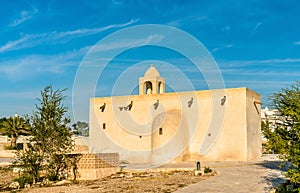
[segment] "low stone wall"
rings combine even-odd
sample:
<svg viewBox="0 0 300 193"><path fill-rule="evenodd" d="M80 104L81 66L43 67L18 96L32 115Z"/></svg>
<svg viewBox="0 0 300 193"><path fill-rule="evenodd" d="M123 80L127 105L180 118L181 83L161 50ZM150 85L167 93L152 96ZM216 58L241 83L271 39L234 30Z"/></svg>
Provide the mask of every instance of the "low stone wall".
<svg viewBox="0 0 300 193"><path fill-rule="evenodd" d="M76 153L88 153L89 151L89 147L85 145L75 145L74 148L75 149L71 152Z"/></svg>
<svg viewBox="0 0 300 193"><path fill-rule="evenodd" d="M9 142L9 138L6 136L0 135L0 143L5 143Z"/></svg>
<svg viewBox="0 0 300 193"><path fill-rule="evenodd" d="M78 154L75 168L73 168L73 172L71 176L74 180L74 171L76 174L76 180L94 180L102 178L110 175L115 173L119 171L119 154L117 153L100 153L98 154Z"/></svg>
<svg viewBox="0 0 300 193"><path fill-rule="evenodd" d="M5 150L5 148L8 143L1 143L0 141L0 150Z"/></svg>
<svg viewBox="0 0 300 193"><path fill-rule="evenodd" d="M0 150L0 158L14 158L15 156L16 151L14 150Z"/></svg>
<svg viewBox="0 0 300 193"><path fill-rule="evenodd" d="M6 150L6 147L10 146L10 143L9 142L1 143L0 141L0 158L11 158L15 157L15 155L16 151L12 150Z"/></svg>

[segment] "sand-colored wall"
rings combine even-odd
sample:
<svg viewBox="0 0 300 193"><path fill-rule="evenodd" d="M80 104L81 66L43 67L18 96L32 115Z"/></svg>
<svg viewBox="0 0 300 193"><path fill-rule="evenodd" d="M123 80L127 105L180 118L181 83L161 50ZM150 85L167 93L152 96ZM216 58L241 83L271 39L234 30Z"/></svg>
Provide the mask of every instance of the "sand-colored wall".
<svg viewBox="0 0 300 193"><path fill-rule="evenodd" d="M250 160L256 159L256 158L261 156L262 155L261 126L261 121L260 116L261 118L261 110L260 95L248 89L246 90L247 94L246 102L247 104L247 159Z"/></svg>
<svg viewBox="0 0 300 193"><path fill-rule="evenodd" d="M207 139L196 144L192 156L193 160L212 160L216 161L231 160L247 160L247 137L246 114L246 88L237 88L235 89L227 89L224 91L220 90L210 91L213 93L219 93L223 92L226 97L226 102L222 107L217 100L216 110L215 108L216 113L211 112L212 116L207 119L211 121L210 123L213 132L207 131L206 128L210 126L207 126L207 122L199 127L198 131L200 134L196 136L192 143L197 140L198 141L204 137ZM200 154L195 150L200 147L205 147ZM215 122L220 122L220 124L214 125ZM205 100L211 100L209 97ZM206 114L202 113L200 114L204 116ZM209 107L207 107L210 111Z"/></svg>
<svg viewBox="0 0 300 193"><path fill-rule="evenodd" d="M120 154L120 159L132 162L164 162L172 160L178 161L195 160L246 160L251 159L259 155L259 140L255 137L260 137L256 131L260 123L260 117L252 114L257 113L248 101L248 98L254 96L259 100L259 95L245 88L234 88L236 89L214 90L144 95L122 96L113 97L95 98L90 99L90 129L89 148L92 153L99 152L116 152ZM126 108L132 101L133 103L131 110ZM101 112L100 107L105 104L104 112ZM162 128L162 135L159 134L159 128ZM158 102L159 104L155 110L154 106ZM225 103L223 97L226 96ZM255 142L254 146L251 141ZM223 99L224 104L221 104Z"/></svg>

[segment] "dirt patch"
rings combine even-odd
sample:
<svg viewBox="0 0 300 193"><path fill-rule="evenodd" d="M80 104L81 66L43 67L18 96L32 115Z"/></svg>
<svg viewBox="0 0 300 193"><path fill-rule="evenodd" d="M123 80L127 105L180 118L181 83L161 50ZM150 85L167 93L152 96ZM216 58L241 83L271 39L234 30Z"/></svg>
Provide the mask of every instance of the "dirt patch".
<svg viewBox="0 0 300 193"><path fill-rule="evenodd" d="M173 172L123 172L116 174L110 176L99 180L91 181L79 182L66 185L62 186L40 187L31 187L27 189L22 190L21 192L32 193L38 193L42 192L53 193L83 192L94 193L125 192L140 192L144 193L151 192L164 193L173 192L179 189L194 183L196 183L209 177L214 175L214 173L208 174L201 176L195 176L193 171L183 171L177 172ZM0 178L4 179L4 176Z"/></svg>
<svg viewBox="0 0 300 193"><path fill-rule="evenodd" d="M10 183L11 183L13 179L18 177L18 174L12 172L12 168L8 167L0 167L0 191L3 190L6 186L7 188Z"/></svg>

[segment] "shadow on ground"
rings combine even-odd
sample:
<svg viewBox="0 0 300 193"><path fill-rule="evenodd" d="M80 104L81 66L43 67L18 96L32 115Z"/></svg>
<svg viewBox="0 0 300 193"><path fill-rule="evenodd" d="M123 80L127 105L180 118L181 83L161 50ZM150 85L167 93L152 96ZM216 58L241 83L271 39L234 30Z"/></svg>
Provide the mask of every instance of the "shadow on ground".
<svg viewBox="0 0 300 193"><path fill-rule="evenodd" d="M273 170L273 172L268 172L265 177L264 175L264 180L265 180L275 188L279 186L277 185L284 183L285 181L285 172L287 171L289 164L281 161L265 161L263 162L255 164L261 166L262 166L271 170Z"/></svg>

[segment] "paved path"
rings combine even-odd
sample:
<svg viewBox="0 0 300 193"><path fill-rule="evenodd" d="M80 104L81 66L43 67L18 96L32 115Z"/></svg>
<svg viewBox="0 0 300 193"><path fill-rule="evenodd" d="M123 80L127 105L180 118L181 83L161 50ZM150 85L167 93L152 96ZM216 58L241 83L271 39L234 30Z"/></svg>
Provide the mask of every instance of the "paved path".
<svg viewBox="0 0 300 193"><path fill-rule="evenodd" d="M13 158L1 158L0 156L0 166L4 165L8 165L9 164L13 161Z"/></svg>
<svg viewBox="0 0 300 193"><path fill-rule="evenodd" d="M278 159L271 157L262 157L259 161L245 162L202 162L200 167L208 166L218 173L217 175L206 180L201 181L195 184L188 186L176 191L176 193L267 193L284 181L284 172L278 167L279 163L280 163ZM185 168L196 168L196 162L187 162L185 163L172 163L160 166L153 164L130 164L125 166L128 170L132 169L134 170L139 169L147 171L147 168L150 169L154 167L159 170Z"/></svg>
<svg viewBox="0 0 300 193"><path fill-rule="evenodd" d="M278 162L249 162L245 163L230 163L212 164L209 166L219 174L206 180L200 182L181 189L175 192L178 193L234 193L259 193L270 192L271 189L284 181L284 173L278 169Z"/></svg>
<svg viewBox="0 0 300 193"><path fill-rule="evenodd" d="M202 162L200 167L208 166L218 173L217 175L206 180L201 181L195 184L188 186L176 191L176 193L268 193L271 189L284 181L284 174L282 170L278 169L279 162L275 160L269 161L264 161L260 160L255 162ZM153 164L126 164L126 169L131 169L136 170L145 169L147 170L153 168L159 169L186 168L195 168L195 164L193 161L188 163L184 163L168 164L161 166ZM11 161L11 158L0 158L0 164Z"/></svg>

